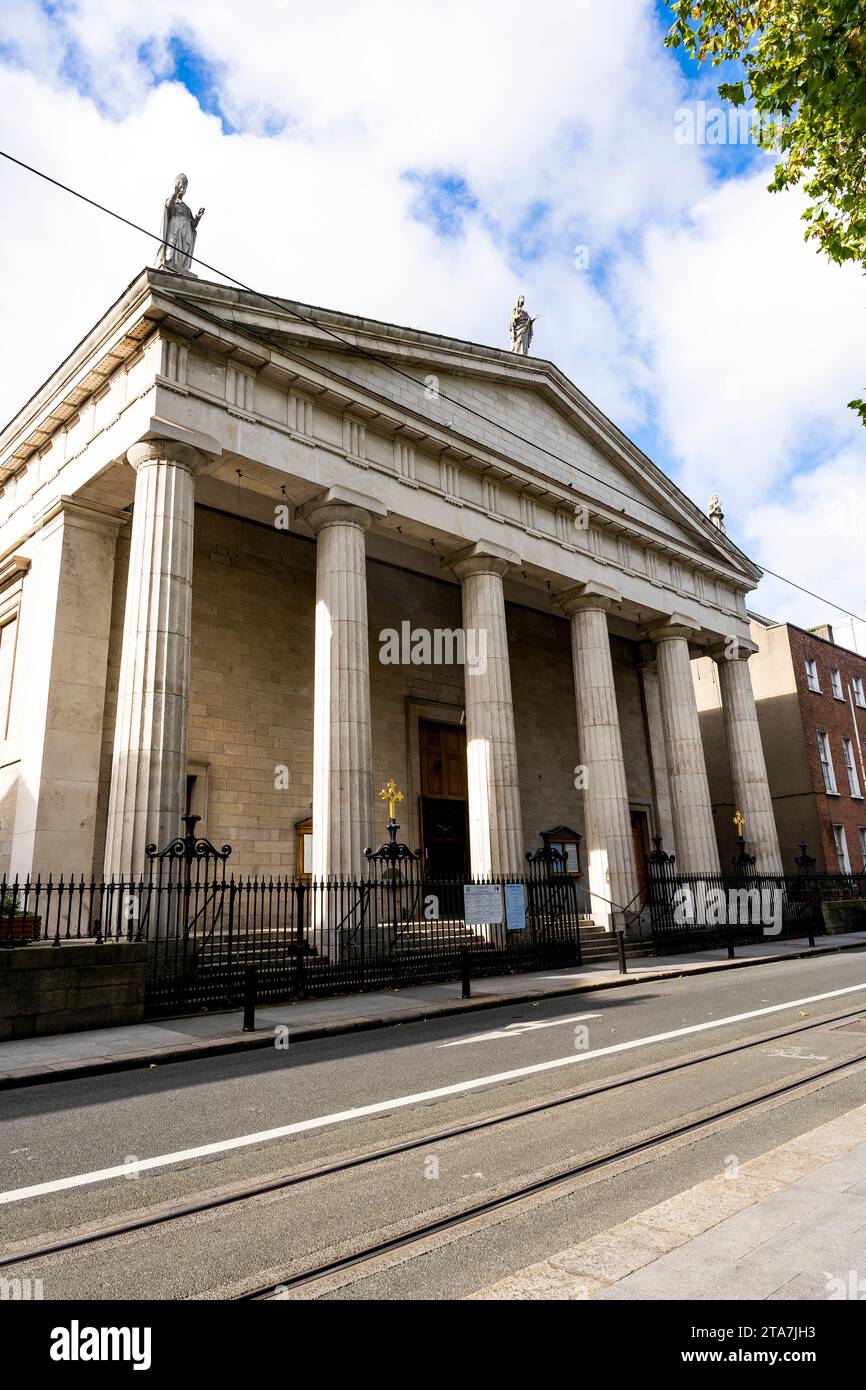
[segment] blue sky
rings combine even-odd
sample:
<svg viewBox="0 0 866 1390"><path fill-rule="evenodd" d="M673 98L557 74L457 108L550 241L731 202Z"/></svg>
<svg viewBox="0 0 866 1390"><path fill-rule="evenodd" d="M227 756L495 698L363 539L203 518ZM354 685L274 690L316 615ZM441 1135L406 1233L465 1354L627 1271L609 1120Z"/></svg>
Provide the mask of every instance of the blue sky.
<svg viewBox="0 0 866 1390"><path fill-rule="evenodd" d="M204 258L265 291L502 345L510 307L519 291L539 318L534 348L555 362L703 507L712 491L721 494L731 531L750 554L783 572L799 565L804 584L863 611L866 604L858 563L840 558L836 521L815 518L841 500L846 516L865 515L863 432L845 403L861 390L866 338L862 276L825 265L803 241L800 197L766 193L772 164L751 144L677 143L686 120L713 116L718 78L662 44L670 19L659 0L538 0L529 12L520 0L439 0L408 7L399 0L248 1L241 17L233 0L84 0L7 0L0 51L2 146L155 229L163 201L180 167L190 176L190 200L207 208L198 243ZM17 266L0 290L0 308L23 328L0 389L7 419L153 253L144 240L2 167L4 264ZM827 618L813 601L790 597L792 615L802 622ZM767 607L790 601L780 590L766 589ZM33 285L46 301L33 315Z"/></svg>
<svg viewBox="0 0 866 1390"><path fill-rule="evenodd" d="M235 127L221 104L221 89L223 73L221 65L208 61L188 34L174 32L163 44L158 46L145 42L139 46L138 57L142 66L149 71L154 85L164 82L178 82L194 97L202 111L218 118L223 135L235 133Z"/></svg>

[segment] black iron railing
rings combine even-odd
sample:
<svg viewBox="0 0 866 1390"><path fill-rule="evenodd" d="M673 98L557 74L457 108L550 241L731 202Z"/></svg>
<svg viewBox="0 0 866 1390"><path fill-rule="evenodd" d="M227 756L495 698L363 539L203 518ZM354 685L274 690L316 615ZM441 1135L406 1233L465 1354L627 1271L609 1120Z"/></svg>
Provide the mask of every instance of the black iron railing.
<svg viewBox="0 0 866 1390"><path fill-rule="evenodd" d="M372 860L367 877L320 880L228 875L228 846L220 851L195 837L193 825L164 851L151 853L147 874L125 881L56 877L0 881L0 946L46 943L144 941L148 944L147 1006L151 1014L240 1005L249 966L255 966L259 1003L296 996L369 989L428 979L458 978L466 958L474 976L580 964L580 916L589 911L586 895L573 878L550 875L543 864L528 863L526 875L484 880L429 876L414 857L398 864ZM502 920L478 921L465 911L466 887L494 889L491 901L503 903ZM505 884L511 884L511 921L504 914Z"/></svg>
<svg viewBox="0 0 866 1390"><path fill-rule="evenodd" d="M653 947L659 954L727 946L731 951L737 945L798 938L812 938L825 932L822 902L866 898L866 874L817 874L813 872L782 875L757 873L753 860L739 860L731 871L714 874L682 874L672 857L657 853L649 858L645 921L648 917Z"/></svg>

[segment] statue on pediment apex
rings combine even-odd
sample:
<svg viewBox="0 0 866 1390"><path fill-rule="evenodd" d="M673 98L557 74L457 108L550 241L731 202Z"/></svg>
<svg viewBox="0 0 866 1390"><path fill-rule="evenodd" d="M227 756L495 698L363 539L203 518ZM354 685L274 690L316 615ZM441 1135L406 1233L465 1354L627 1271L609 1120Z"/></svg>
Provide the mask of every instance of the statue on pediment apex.
<svg viewBox="0 0 866 1390"><path fill-rule="evenodd" d="M713 494L710 500L707 512L708 519L722 534L726 534L726 528L724 522L724 514L718 496Z"/></svg>
<svg viewBox="0 0 866 1390"><path fill-rule="evenodd" d="M183 199L188 186L187 175L180 173L175 180L173 193L165 203L162 227L162 241L157 257L157 266L175 273L195 276L191 269L198 224L206 209L200 208L195 217Z"/></svg>

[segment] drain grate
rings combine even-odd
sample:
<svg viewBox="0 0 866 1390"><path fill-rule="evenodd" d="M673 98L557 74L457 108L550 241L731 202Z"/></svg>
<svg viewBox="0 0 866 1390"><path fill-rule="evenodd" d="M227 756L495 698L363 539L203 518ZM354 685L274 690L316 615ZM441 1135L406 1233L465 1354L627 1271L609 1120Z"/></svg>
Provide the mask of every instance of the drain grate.
<svg viewBox="0 0 866 1390"><path fill-rule="evenodd" d="M840 1031L858 1034L862 1034L866 1033L866 1018L861 1018L837 1026L831 1031Z"/></svg>

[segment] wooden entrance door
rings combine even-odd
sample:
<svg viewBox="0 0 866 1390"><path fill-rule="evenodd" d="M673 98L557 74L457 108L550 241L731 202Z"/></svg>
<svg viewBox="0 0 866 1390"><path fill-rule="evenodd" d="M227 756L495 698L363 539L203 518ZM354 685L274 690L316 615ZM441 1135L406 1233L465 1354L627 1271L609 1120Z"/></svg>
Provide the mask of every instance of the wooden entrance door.
<svg viewBox="0 0 866 1390"><path fill-rule="evenodd" d="M463 726L419 720L419 729L422 840L427 870L431 877L437 875L464 877L468 870L468 837L466 747L465 730Z"/></svg>
<svg viewBox="0 0 866 1390"><path fill-rule="evenodd" d="M638 810L631 810L631 827L638 886L641 896L641 903L645 902L648 884L647 856L649 843L648 819L646 812ZM637 909L638 904L634 903L633 910Z"/></svg>

